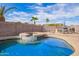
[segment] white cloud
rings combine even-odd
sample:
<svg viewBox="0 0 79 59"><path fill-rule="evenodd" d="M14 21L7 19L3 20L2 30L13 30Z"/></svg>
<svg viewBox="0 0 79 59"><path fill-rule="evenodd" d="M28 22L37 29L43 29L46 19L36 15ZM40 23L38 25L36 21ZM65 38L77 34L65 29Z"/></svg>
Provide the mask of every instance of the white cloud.
<svg viewBox="0 0 79 59"><path fill-rule="evenodd" d="M16 22L29 22L31 17L29 16L33 15L25 12L11 12L13 13L9 13L7 16L6 14L7 18L6 16L7 21Z"/></svg>
<svg viewBox="0 0 79 59"><path fill-rule="evenodd" d="M37 16L40 20L44 20L45 18L49 18L51 20L56 20L63 18L65 20L67 20L67 18L76 17L74 16L79 16L79 4L57 4L53 5L49 5L45 7L43 6L33 6L31 7L38 11L35 16ZM50 13L49 14L49 12L50 12ZM69 19L68 18L68 20L69 20ZM61 21L62 20L60 20L60 21Z"/></svg>
<svg viewBox="0 0 79 59"><path fill-rule="evenodd" d="M39 20L38 22L41 22L39 23L44 22L46 21L43 19L49 18L50 20L59 20L61 23L61 19L66 20L70 20L68 19L76 16L79 16L79 4L66 4L68 3L64 4L60 4L48 5L44 7L43 4L39 3L40 4L36 4L29 7L31 9L32 9L36 10L36 14L32 14L34 13L30 14L25 12L14 12L9 14L7 20L11 21L9 20L14 21L18 21L25 22L29 22L32 16L37 16ZM54 21L50 21L52 22Z"/></svg>
<svg viewBox="0 0 79 59"><path fill-rule="evenodd" d="M42 6L42 3L36 3L36 5L41 6Z"/></svg>

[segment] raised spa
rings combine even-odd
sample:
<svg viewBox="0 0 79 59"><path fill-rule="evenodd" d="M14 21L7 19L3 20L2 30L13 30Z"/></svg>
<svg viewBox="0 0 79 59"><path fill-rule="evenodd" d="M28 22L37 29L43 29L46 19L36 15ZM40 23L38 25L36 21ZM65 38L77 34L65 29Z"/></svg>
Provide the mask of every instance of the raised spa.
<svg viewBox="0 0 79 59"><path fill-rule="evenodd" d="M14 39L12 40L0 41L0 55L3 56L67 56L71 55L74 51L71 45L64 41L65 40L50 37L46 38L38 38L38 41L35 41L38 43L28 44L22 44L18 42L17 42L16 38L14 41Z"/></svg>

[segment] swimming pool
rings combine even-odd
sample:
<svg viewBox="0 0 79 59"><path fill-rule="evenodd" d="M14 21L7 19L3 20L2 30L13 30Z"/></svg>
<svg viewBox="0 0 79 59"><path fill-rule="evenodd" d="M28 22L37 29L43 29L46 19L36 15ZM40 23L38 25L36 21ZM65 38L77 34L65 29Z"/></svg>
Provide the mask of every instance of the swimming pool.
<svg viewBox="0 0 79 59"><path fill-rule="evenodd" d="M28 44L22 44L18 43L16 39L4 41L0 41L0 56L67 56L71 55L74 51L70 44L69 44L63 40L55 38L49 37L47 38L41 38L41 39L38 43Z"/></svg>

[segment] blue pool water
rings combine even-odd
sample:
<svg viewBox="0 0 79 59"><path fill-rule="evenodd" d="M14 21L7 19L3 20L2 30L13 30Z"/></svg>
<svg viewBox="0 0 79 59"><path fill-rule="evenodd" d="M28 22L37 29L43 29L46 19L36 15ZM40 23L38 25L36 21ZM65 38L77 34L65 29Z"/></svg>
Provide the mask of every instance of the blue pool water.
<svg viewBox="0 0 79 59"><path fill-rule="evenodd" d="M0 47L0 51L1 49L0 54L2 56L67 56L71 55L74 51L70 45L66 42L62 40L55 38L45 38L45 40L40 40L40 42L35 44L22 44L18 43L15 41L11 43L8 43L4 45L2 44ZM6 48L6 46L7 46L7 47ZM5 47L5 48L4 49L4 47Z"/></svg>

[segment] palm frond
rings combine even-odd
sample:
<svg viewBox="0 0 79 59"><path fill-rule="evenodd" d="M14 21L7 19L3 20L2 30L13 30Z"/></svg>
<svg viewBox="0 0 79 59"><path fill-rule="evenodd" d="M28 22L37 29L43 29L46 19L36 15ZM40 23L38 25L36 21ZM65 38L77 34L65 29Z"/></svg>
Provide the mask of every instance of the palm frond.
<svg viewBox="0 0 79 59"><path fill-rule="evenodd" d="M18 9L16 7L12 7L7 9L4 11L4 14L8 12L9 10Z"/></svg>
<svg viewBox="0 0 79 59"><path fill-rule="evenodd" d="M2 9L1 14L2 15L3 15L5 10L5 6L2 6L1 9Z"/></svg>
<svg viewBox="0 0 79 59"><path fill-rule="evenodd" d="M32 17L32 20L38 20L38 18L36 17Z"/></svg>
<svg viewBox="0 0 79 59"><path fill-rule="evenodd" d="M0 15L3 15L5 8L5 6L1 6L0 9Z"/></svg>
<svg viewBox="0 0 79 59"><path fill-rule="evenodd" d="M38 20L38 18L33 16L31 20L32 22L33 20L34 24L36 24L36 20Z"/></svg>
<svg viewBox="0 0 79 59"><path fill-rule="evenodd" d="M0 16L1 14L2 9L0 7Z"/></svg>

